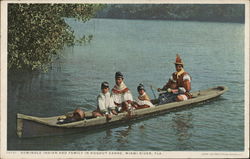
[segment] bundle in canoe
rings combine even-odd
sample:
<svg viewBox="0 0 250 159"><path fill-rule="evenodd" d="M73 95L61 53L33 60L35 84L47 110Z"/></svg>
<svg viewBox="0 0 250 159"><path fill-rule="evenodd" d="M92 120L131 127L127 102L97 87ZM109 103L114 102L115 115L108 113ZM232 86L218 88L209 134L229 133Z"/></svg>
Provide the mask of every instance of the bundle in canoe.
<svg viewBox="0 0 250 159"><path fill-rule="evenodd" d="M91 129L95 129L108 126L122 123L141 118L150 116L154 114L159 114L175 110L175 109L185 107L206 101L217 97L221 95L226 92L229 88L222 86L211 88L194 92L192 92L193 98L185 101L177 102L170 103L161 105L157 105L157 100L157 99L152 100L152 103L158 106L155 107L140 109L131 111L130 113L126 112L120 113L118 115L114 115L111 120L108 120L104 117L86 119L70 123L62 124L58 124L57 119L61 116L47 117L38 117L30 116L22 114L17 114L17 133L18 137L30 137L45 136L60 135L64 134L80 132ZM92 116L92 112L86 112L86 116Z"/></svg>

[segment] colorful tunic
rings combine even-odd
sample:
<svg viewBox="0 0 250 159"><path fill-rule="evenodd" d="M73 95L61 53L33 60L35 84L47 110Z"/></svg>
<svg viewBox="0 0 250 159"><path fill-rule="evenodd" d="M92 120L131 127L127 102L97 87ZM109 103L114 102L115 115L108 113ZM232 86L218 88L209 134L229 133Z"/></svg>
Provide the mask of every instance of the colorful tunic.
<svg viewBox="0 0 250 159"><path fill-rule="evenodd" d="M182 94L187 96L188 99L192 97L190 93L189 93L191 89L191 76L186 72L182 69L182 71L178 72L174 72L170 78L168 82L163 88L165 90L167 90L169 88L174 89L178 89L178 94Z"/></svg>
<svg viewBox="0 0 250 159"><path fill-rule="evenodd" d="M133 101L133 99L132 95L130 91L124 83L123 81L120 85L121 86L115 85L114 88L112 90L112 95L111 95L113 98L116 105L120 105L123 103L121 102Z"/></svg>

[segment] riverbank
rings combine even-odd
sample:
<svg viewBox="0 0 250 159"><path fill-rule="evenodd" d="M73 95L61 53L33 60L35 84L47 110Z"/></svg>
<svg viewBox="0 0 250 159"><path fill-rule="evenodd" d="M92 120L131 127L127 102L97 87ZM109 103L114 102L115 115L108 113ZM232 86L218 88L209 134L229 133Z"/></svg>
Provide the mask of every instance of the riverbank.
<svg viewBox="0 0 250 159"><path fill-rule="evenodd" d="M245 19L245 9L244 5L240 4L107 4L96 14L96 18L122 19L126 19L149 20L161 20L194 21L220 22L244 23Z"/></svg>

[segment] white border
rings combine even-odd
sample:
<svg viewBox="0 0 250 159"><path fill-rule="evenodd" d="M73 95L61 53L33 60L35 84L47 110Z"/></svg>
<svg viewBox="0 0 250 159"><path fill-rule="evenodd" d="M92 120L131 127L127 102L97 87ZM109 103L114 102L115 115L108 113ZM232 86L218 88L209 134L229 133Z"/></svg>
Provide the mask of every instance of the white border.
<svg viewBox="0 0 250 159"><path fill-rule="evenodd" d="M158 4L164 4L162 3L169 4L169 3L176 4L183 4L181 3L190 4L231 4L246 4L250 2L247 0L41 0L43 1L35 0L2 0L3 2L10 3L95 3L116 4L125 4L129 3L134 4L153 4L151 3Z"/></svg>
<svg viewBox="0 0 250 159"><path fill-rule="evenodd" d="M244 117L245 123L245 151L248 151L248 158L249 156L249 96L250 92L249 87L249 67L249 53L250 49L249 45L250 35L249 31L250 25L249 20L250 14L249 16L250 2L249 0L245 7L245 119Z"/></svg>
<svg viewBox="0 0 250 159"><path fill-rule="evenodd" d="M0 151L1 153L0 159L2 157L2 153L5 152L6 152L7 147L6 140L7 142L6 136L7 138L7 128L6 124L7 118L7 18L4 18L4 14L5 16L7 12L7 7L4 7L7 5L2 5L2 1L1 3L1 48L1 57L0 55L1 63L1 84L0 89L1 87L1 100L0 98L1 106L1 124L0 122L1 128L0 126L1 132L1 147Z"/></svg>
<svg viewBox="0 0 250 159"><path fill-rule="evenodd" d="M160 0L155 1L151 0L118 0L120 1L112 0L71 0L73 1L65 0L46 0L42 1L34 0L26 0L22 1L10 0L2 0L1 3L1 54L1 68L0 66L1 76L0 84L1 92L1 119L0 117L1 123L1 147L0 151L1 155L0 158L102 158L168 158L198 158L244 158L249 157L249 90L249 0L208 0L204 1L200 0L170 0L166 1ZM202 151L183 151L139 151L7 151L7 85L7 3L157 3L172 3L179 4L177 3L195 4L199 3L214 4L230 3L231 4L245 4L245 69L245 132L245 148L244 152L236 152L208 151L210 152ZM125 153L129 153L128 155ZM151 153L150 155L147 153Z"/></svg>

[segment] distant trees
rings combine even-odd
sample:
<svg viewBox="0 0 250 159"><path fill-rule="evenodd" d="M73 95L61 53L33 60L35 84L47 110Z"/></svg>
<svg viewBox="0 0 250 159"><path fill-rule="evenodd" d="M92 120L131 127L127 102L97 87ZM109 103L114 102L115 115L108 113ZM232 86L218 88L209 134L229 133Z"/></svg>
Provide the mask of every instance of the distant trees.
<svg viewBox="0 0 250 159"><path fill-rule="evenodd" d="M103 5L93 4L23 4L14 3L12 4L8 4L8 68L10 69L25 70L23 69L34 70L39 69L46 70L48 65L56 58L60 56L59 51L65 44L70 45L74 45L77 41L73 31L63 19L63 17L72 17L85 22L96 15L94 14L99 10L100 10L96 17L103 18L115 18L138 19L155 19L178 20L188 20L211 21L243 22L244 22L244 5L236 4L105 4L106 7L101 10L100 9ZM79 40L82 41L92 39L92 36L85 36Z"/></svg>
<svg viewBox="0 0 250 159"><path fill-rule="evenodd" d="M8 68L10 69L25 70L23 69L34 70L39 69L46 70L49 63L53 61L54 58L59 56L59 50L62 49L65 44L69 45L73 45L75 41L75 37L71 28L67 25L63 19L63 17L73 17L79 19L77 20L86 21L93 17L95 13L100 7L100 5L88 4L9 4L8 7Z"/></svg>
<svg viewBox="0 0 250 159"><path fill-rule="evenodd" d="M97 13L97 17L102 18L115 18L138 19L146 19L179 20L186 20L209 21L232 22L244 22L244 5L240 4L108 4L104 9Z"/></svg>

